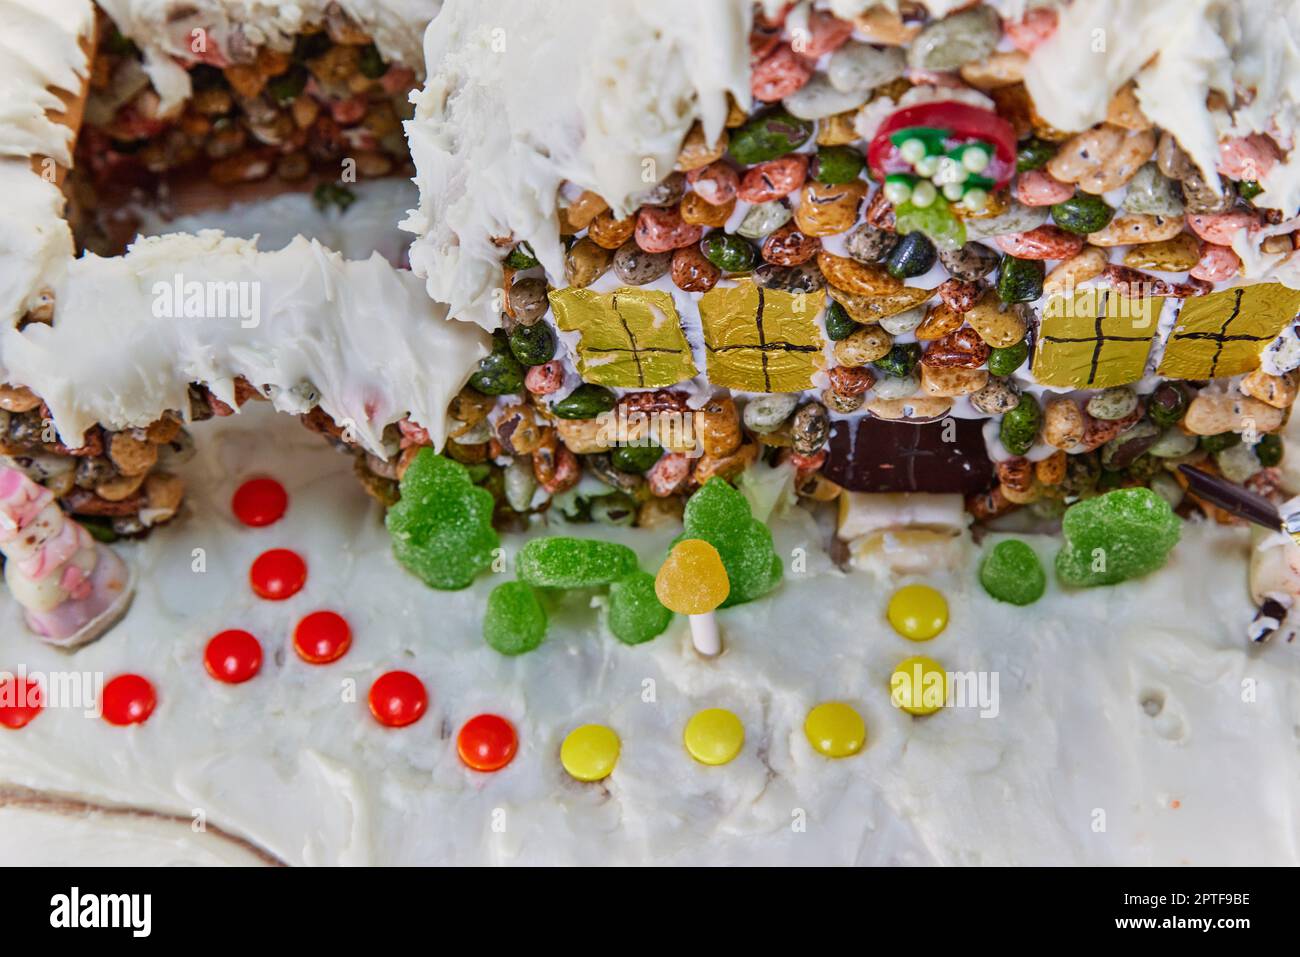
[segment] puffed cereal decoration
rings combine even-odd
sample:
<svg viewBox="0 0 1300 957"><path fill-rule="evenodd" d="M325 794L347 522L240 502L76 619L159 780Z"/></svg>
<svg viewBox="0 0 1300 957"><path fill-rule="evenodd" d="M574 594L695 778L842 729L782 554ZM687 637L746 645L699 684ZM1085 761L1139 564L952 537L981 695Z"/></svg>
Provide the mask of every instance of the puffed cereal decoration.
<svg viewBox="0 0 1300 957"><path fill-rule="evenodd" d="M718 287L703 295L698 303L707 355L707 374L712 385L750 392L797 392L812 388L812 376L823 367L822 336L816 321L825 303L825 293L790 293L760 287L748 279L732 287Z"/></svg>
<svg viewBox="0 0 1300 957"><path fill-rule="evenodd" d="M1257 368L1262 351L1296 315L1300 307L1300 292L1275 283L1263 283L1230 289L1186 300L1179 312L1173 331L1169 335L1158 373L1166 377L1198 380L1243 374Z"/></svg>
<svg viewBox="0 0 1300 957"><path fill-rule="evenodd" d="M569 288L550 292L549 296L560 330L579 333L578 370L584 381L617 388L657 388L672 385L694 377L697 373L671 294L662 291L627 287L603 294L586 288Z"/></svg>

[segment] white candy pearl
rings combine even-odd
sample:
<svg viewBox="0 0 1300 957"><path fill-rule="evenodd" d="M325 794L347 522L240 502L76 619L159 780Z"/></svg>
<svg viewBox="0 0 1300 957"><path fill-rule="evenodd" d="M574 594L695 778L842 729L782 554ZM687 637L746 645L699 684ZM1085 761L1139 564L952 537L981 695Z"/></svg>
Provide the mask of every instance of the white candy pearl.
<svg viewBox="0 0 1300 957"><path fill-rule="evenodd" d="M926 148L924 143L921 139L912 138L904 141L899 147L900 156L909 163L915 164L923 158L926 154Z"/></svg>
<svg viewBox="0 0 1300 957"><path fill-rule="evenodd" d="M914 206L922 208L928 207L934 202L937 197L937 191L934 185L927 181L920 181L914 188L912 194L912 202Z"/></svg>
<svg viewBox="0 0 1300 957"><path fill-rule="evenodd" d="M969 146L962 152L962 164L966 170L976 174L983 172L989 166L990 158L987 152L979 147Z"/></svg>

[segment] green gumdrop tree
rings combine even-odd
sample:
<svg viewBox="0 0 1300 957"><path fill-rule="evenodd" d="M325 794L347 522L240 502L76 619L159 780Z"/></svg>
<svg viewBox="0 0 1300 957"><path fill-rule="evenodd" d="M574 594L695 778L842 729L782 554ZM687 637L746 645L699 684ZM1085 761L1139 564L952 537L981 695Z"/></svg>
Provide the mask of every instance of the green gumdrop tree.
<svg viewBox="0 0 1300 957"><path fill-rule="evenodd" d="M474 485L465 466L424 447L409 465L400 483L400 501L388 510L386 522L397 561L431 587L442 590L458 590L468 587L477 575L490 567L501 542L491 523L495 503L490 492Z"/></svg>
<svg viewBox="0 0 1300 957"><path fill-rule="evenodd" d="M749 505L743 494L721 478L713 477L690 497L685 507L683 519L685 531L678 539L697 538L707 541L717 549L726 569L730 583L730 594L721 607L729 607L754 600L768 593L781 582L784 566L774 547L771 532L765 524L753 518Z"/></svg>

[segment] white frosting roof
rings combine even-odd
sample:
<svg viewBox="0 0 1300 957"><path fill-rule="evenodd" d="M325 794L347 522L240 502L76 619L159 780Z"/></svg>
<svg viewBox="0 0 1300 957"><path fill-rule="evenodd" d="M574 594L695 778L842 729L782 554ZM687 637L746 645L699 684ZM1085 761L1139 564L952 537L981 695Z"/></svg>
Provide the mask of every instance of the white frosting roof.
<svg viewBox="0 0 1300 957"><path fill-rule="evenodd" d="M58 111L63 105L54 91L79 92L89 69L81 43L93 30L94 12L89 0L0 0L0 111L0 156L25 157L48 155L65 166L70 164L74 131L52 120L46 111Z"/></svg>
<svg viewBox="0 0 1300 957"><path fill-rule="evenodd" d="M0 380L29 386L47 401L61 436L72 445L96 422L111 428L144 426L167 410L188 410L187 387L192 382L206 382L225 403L233 404L235 378L242 375L257 387L270 386L275 407L293 413L308 412L318 394L320 407L370 451L386 456L381 437L384 427L409 413L440 446L445 436L445 408L489 349L487 337L470 324L447 321L445 308L425 297L420 280L376 256L353 262L302 236L277 252L259 252L254 242L205 231L141 239L122 257L87 256L71 262L53 284L58 310L55 324L0 330ZM179 281L186 300L194 282L205 296L225 291L227 303L205 302L202 315L178 316L173 291ZM256 326L252 309L234 308L236 293L242 306L257 302Z"/></svg>

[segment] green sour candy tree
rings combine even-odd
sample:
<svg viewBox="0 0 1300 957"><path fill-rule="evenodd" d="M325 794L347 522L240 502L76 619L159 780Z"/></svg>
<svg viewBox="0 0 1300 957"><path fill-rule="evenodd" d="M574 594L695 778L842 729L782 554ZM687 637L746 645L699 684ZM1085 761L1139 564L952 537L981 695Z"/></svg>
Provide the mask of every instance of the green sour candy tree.
<svg viewBox="0 0 1300 957"><path fill-rule="evenodd" d="M681 538L700 538L712 544L719 552L730 582L730 594L721 607L728 607L749 602L768 593L780 583L784 565L774 549L771 533L766 525L752 517L749 505L743 494L721 478L714 477L691 496L685 507L683 519L685 531Z"/></svg>
<svg viewBox="0 0 1300 957"><path fill-rule="evenodd" d="M1124 488L1081 501L1069 507L1063 516L1062 531L1066 541L1055 560L1058 577L1067 585L1086 587L1114 584L1144 575L1163 566L1180 537L1181 523L1164 498L1147 488Z"/></svg>
<svg viewBox="0 0 1300 957"><path fill-rule="evenodd" d="M635 645L651 640L667 629L673 616L672 612L661 604L657 596L655 586L655 576L643 570L637 570L610 585L606 620L611 633L624 644Z"/></svg>
<svg viewBox="0 0 1300 957"><path fill-rule="evenodd" d="M386 525L392 539L395 556L403 566L431 587L443 590L456 590L468 587L477 575L490 567L501 542L491 525L494 503L490 491L474 486L466 467L424 447L409 465L400 483L401 500L387 512Z"/></svg>

